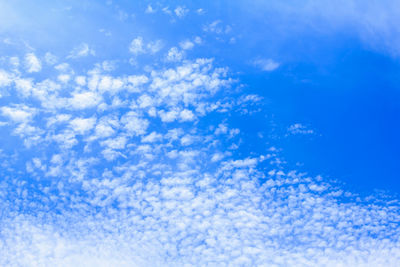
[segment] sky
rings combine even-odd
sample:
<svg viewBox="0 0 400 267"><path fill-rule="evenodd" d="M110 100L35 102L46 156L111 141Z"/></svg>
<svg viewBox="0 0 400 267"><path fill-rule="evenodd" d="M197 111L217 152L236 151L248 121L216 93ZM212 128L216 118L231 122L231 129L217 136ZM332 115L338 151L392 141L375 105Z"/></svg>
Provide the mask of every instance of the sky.
<svg viewBox="0 0 400 267"><path fill-rule="evenodd" d="M0 266L400 266L400 180L400 118L400 4L398 0L364 1L359 0L177 1L117 1L59 0L51 1L0 1Z"/></svg>

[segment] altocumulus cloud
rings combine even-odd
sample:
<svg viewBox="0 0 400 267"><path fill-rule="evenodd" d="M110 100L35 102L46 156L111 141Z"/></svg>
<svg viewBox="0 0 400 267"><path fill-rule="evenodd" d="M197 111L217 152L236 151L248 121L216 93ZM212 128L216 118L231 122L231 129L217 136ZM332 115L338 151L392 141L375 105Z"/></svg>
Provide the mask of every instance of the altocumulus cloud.
<svg viewBox="0 0 400 267"><path fill-rule="evenodd" d="M270 153L250 158L235 159L230 148L224 148L220 140L228 140L233 144L238 142L239 131L231 131L229 125L219 123L213 128L199 128L198 121L210 114L244 108L242 103L231 103L222 89L235 86L227 68L215 68L212 59L198 59L179 61L169 68L153 69L150 75L145 74L113 76L98 69L87 74L77 74L66 83L50 77L43 80L24 72L18 72L8 75L9 94L21 95L8 105L2 107L2 117L10 123L1 127L12 136L21 127L31 130L19 131L18 137L26 146L20 150L28 154L25 174L18 172L5 176L1 185L2 210L1 223L1 265L8 266L200 266L204 265L267 266L338 266L380 265L395 266L400 260L398 221L398 202L382 203L377 200L362 201L317 177L313 178L295 171L286 171L273 164L277 156L272 149ZM31 79L28 97L16 84L22 79ZM18 159L2 154L3 167L13 168L12 162ZM82 99L90 93L89 99L96 99L96 106ZM241 96L257 102L257 96ZM13 70L1 70L6 74Z"/></svg>
<svg viewBox="0 0 400 267"><path fill-rule="evenodd" d="M228 68L219 66L212 58L192 58L187 53L196 46L186 39L163 50L163 41L134 37L126 46L126 51L136 56L143 54L155 57L160 54L162 65L157 62L136 73L113 72L108 60L81 71L73 65L87 56L101 54L97 49L95 54L86 43L73 49L67 58L54 52L22 54L23 66L3 64L0 73L2 91L1 124L4 141L0 154L2 179L0 185L0 265L5 266L396 266L400 263L399 202L378 197L360 198L321 178L286 169L279 164L279 154L272 148L264 153L240 157L234 153L243 140L242 129L233 126L225 119L230 113L251 114L251 110L262 98L254 94L246 94ZM292 134L306 134L312 131L299 123L287 128ZM280 64L263 59L258 65L268 72L276 69ZM176 7L173 12L182 20L191 14L187 7ZM42 58L51 63L45 68L55 68L53 74L43 75Z"/></svg>

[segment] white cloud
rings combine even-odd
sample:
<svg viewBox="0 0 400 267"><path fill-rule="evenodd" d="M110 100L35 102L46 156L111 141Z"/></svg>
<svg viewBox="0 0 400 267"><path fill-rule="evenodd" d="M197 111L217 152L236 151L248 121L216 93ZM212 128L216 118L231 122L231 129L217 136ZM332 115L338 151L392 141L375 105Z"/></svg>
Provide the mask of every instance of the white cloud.
<svg viewBox="0 0 400 267"><path fill-rule="evenodd" d="M203 8L200 8L196 10L196 13L200 15L204 14L205 12Z"/></svg>
<svg viewBox="0 0 400 267"><path fill-rule="evenodd" d="M147 46L147 50L152 54L154 54L160 51L163 47L163 42L160 40L156 40L156 41L148 43Z"/></svg>
<svg viewBox="0 0 400 267"><path fill-rule="evenodd" d="M173 62L182 61L182 60L184 57L184 52L179 50L177 47L172 47L168 52L166 56L166 60L169 61Z"/></svg>
<svg viewBox="0 0 400 267"><path fill-rule="evenodd" d="M155 13L155 11L151 5L148 5L145 11L145 13L152 14L150 13Z"/></svg>
<svg viewBox="0 0 400 267"><path fill-rule="evenodd" d="M202 39L198 36L197 35L194 39L194 42L197 44L201 44L202 43Z"/></svg>
<svg viewBox="0 0 400 267"><path fill-rule="evenodd" d="M12 83L13 79L12 75L9 73L5 71L0 69L0 87L3 87L8 86Z"/></svg>
<svg viewBox="0 0 400 267"><path fill-rule="evenodd" d="M261 70L269 72L270 71L276 70L280 65L281 64L271 59L258 59L253 61L253 64L261 69Z"/></svg>
<svg viewBox="0 0 400 267"><path fill-rule="evenodd" d="M314 130L310 129L302 124L300 123L296 123L294 124L289 126L287 130L289 135L290 134L294 135L297 134L314 134Z"/></svg>
<svg viewBox="0 0 400 267"><path fill-rule="evenodd" d="M29 174L12 170L9 178L3 180L0 187L1 230L0 247L0 265L33 266L133 266L209 266L397 266L400 259L400 237L396 222L400 220L399 203L374 198L363 201L327 183L320 177L313 178L277 166L277 149L265 150L266 155L243 158L231 156L226 148L238 144L240 130L233 128L228 122L215 116L217 127L202 126L201 116L223 109L229 113L260 102L260 96L246 95L226 103L215 94L232 83L226 68L215 68L211 59L198 59L168 64L169 67L152 67L146 75L125 76L101 75L101 68L87 74L78 74L72 87L56 80L58 73L38 82L22 75L16 83L20 94L16 94L14 101L19 104L1 107L1 114L17 124L7 124L22 142L32 145L31 149L17 161L26 164ZM27 106L27 97L43 100L47 104L34 109ZM307 130L300 123L288 127L293 130ZM9 155L7 168L13 167L13 156ZM160 118L149 117L150 110ZM104 108L87 109L102 104ZM6 161L2 159L2 169Z"/></svg>
<svg viewBox="0 0 400 267"><path fill-rule="evenodd" d="M139 116L134 112L128 112L128 113L124 115L121 119L121 123L123 124L125 129L126 129L128 134L133 135L141 135L145 134L149 125L149 122L145 119L139 118Z"/></svg>
<svg viewBox="0 0 400 267"><path fill-rule="evenodd" d="M101 145L104 146L105 146L111 149L121 149L125 148L125 146L128 140L127 141L127 137L123 136L119 136L113 139L108 139L104 141L101 142Z"/></svg>
<svg viewBox="0 0 400 267"><path fill-rule="evenodd" d="M60 82L65 83L67 83L71 78L71 76L67 74L60 74L57 78Z"/></svg>
<svg viewBox="0 0 400 267"><path fill-rule="evenodd" d="M74 59L84 57L91 55L93 56L95 55L95 51L89 47L90 46L86 43L81 43L81 44L75 47L70 53L67 58L71 58Z"/></svg>
<svg viewBox="0 0 400 267"><path fill-rule="evenodd" d="M159 115L162 121L165 122L171 122L175 121L178 117L179 116L179 112L176 110L174 109L167 112L163 111L163 110L159 112Z"/></svg>
<svg viewBox="0 0 400 267"><path fill-rule="evenodd" d="M19 57L15 56L14 57L10 57L9 60L10 65L14 67L14 68L18 68L20 64L20 62Z"/></svg>
<svg viewBox="0 0 400 267"><path fill-rule="evenodd" d="M84 134L93 129L96 122L96 118L92 117L93 118L76 118L70 121L70 125L72 130L79 134Z"/></svg>
<svg viewBox="0 0 400 267"><path fill-rule="evenodd" d="M193 48L194 46L194 45L191 41L187 40L184 41L180 43L180 47L185 50L189 50Z"/></svg>
<svg viewBox="0 0 400 267"><path fill-rule="evenodd" d="M227 25L223 25L222 21L220 20L216 20L212 22L203 26L203 31L218 34L226 34L230 33L232 29L231 26Z"/></svg>
<svg viewBox="0 0 400 267"><path fill-rule="evenodd" d="M92 92L88 91L88 92L77 93L73 93L71 98L67 99L69 100L69 106L73 109L81 109L92 108L98 105L102 100L101 96L100 96L94 92Z"/></svg>
<svg viewBox="0 0 400 267"><path fill-rule="evenodd" d="M195 120L196 117L195 116L191 110L185 109L181 111L179 115L180 116L180 120L183 121L191 121Z"/></svg>
<svg viewBox="0 0 400 267"><path fill-rule="evenodd" d="M41 62L40 61L36 56L34 53L27 53L25 57L25 67L28 73L39 72L42 68Z"/></svg>
<svg viewBox="0 0 400 267"><path fill-rule="evenodd" d="M95 134L96 138L103 138L111 136L115 134L118 127L119 127L119 123L117 119L116 118L108 117L105 117L101 118L99 123L96 126L95 130Z"/></svg>
<svg viewBox="0 0 400 267"><path fill-rule="evenodd" d="M174 11L175 15L179 18L183 18L189 11L188 9L182 6L178 6Z"/></svg>
<svg viewBox="0 0 400 267"><path fill-rule="evenodd" d="M135 55L143 54L147 53L154 54L160 51L163 47L163 42L160 40L158 40L145 44L142 37L139 36L131 41L129 48L129 51Z"/></svg>
<svg viewBox="0 0 400 267"><path fill-rule="evenodd" d="M158 141L162 139L162 135L158 133L154 132L153 132L148 135L142 138L141 141L145 143L152 143Z"/></svg>
<svg viewBox="0 0 400 267"><path fill-rule="evenodd" d="M53 65L57 63L58 59L56 56L49 52L48 51L45 55L45 60L48 65Z"/></svg>
<svg viewBox="0 0 400 267"><path fill-rule="evenodd" d="M136 38L132 40L129 47L129 51L134 54L136 55L144 53L145 50L144 49L143 38L139 36L139 37Z"/></svg>
<svg viewBox="0 0 400 267"><path fill-rule="evenodd" d="M169 9L169 7L164 7L163 9L162 7L162 12L168 15L171 15L172 13Z"/></svg>
<svg viewBox="0 0 400 267"><path fill-rule="evenodd" d="M0 109L3 115L7 117L11 120L18 123L24 123L29 121L32 119L36 112L36 110L23 105L19 105L21 106L10 107L6 106L1 107Z"/></svg>
<svg viewBox="0 0 400 267"><path fill-rule="evenodd" d="M82 75L78 76L75 78L75 82L79 85L81 86L85 86L86 84L86 77L84 76L80 76Z"/></svg>

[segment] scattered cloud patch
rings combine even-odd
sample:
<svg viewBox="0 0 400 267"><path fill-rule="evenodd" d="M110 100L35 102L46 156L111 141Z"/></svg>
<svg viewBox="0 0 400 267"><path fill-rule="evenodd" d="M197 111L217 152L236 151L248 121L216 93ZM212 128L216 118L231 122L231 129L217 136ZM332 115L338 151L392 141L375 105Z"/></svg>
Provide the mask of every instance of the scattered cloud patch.
<svg viewBox="0 0 400 267"><path fill-rule="evenodd" d="M81 44L75 47L70 53L67 57L68 58L75 59L88 56L90 55L94 56L95 55L95 51L89 47L90 46L86 43L81 43Z"/></svg>
<svg viewBox="0 0 400 267"><path fill-rule="evenodd" d="M182 49L185 50L189 50L193 48L194 46L193 42L189 41L190 40L187 40L180 42L180 44L179 44Z"/></svg>
<svg viewBox="0 0 400 267"><path fill-rule="evenodd" d="M27 53L25 57L25 66L26 70L28 73L32 73L41 71L42 67L41 61L38 59L34 53Z"/></svg>
<svg viewBox="0 0 400 267"><path fill-rule="evenodd" d="M263 71L267 71L268 72L276 70L280 65L281 64L271 59L258 59L253 61L253 65L259 68Z"/></svg>
<svg viewBox="0 0 400 267"><path fill-rule="evenodd" d="M58 62L58 58L53 54L49 52L46 53L44 58L46 63L49 65L53 65L57 63Z"/></svg>
<svg viewBox="0 0 400 267"><path fill-rule="evenodd" d="M148 5L145 11L145 13L146 13L150 14L155 13L155 9L152 9L154 8L150 5Z"/></svg>
<svg viewBox="0 0 400 267"><path fill-rule="evenodd" d="M179 18L183 18L189 11L190 10L183 6L177 6L179 7L175 8L174 12L177 17Z"/></svg>
<svg viewBox="0 0 400 267"><path fill-rule="evenodd" d="M304 125L300 123L296 123L294 124L289 126L287 129L288 134L293 135L299 134L306 135L314 134L315 133L314 130L310 129Z"/></svg>
<svg viewBox="0 0 400 267"><path fill-rule="evenodd" d="M167 52L166 59L168 61L173 62L177 62L182 61L185 55L183 51L179 50L177 47L173 47Z"/></svg>
<svg viewBox="0 0 400 267"><path fill-rule="evenodd" d="M160 51L163 47L164 46L162 41L160 40L153 41L146 44L144 43L143 38L140 36L132 40L129 47L129 50L132 54L137 55L148 53L150 54L154 54Z"/></svg>
<svg viewBox="0 0 400 267"><path fill-rule="evenodd" d="M232 29L231 26L227 25L223 25L222 21L220 20L216 20L204 26L203 27L203 31L218 34L226 34L230 33Z"/></svg>

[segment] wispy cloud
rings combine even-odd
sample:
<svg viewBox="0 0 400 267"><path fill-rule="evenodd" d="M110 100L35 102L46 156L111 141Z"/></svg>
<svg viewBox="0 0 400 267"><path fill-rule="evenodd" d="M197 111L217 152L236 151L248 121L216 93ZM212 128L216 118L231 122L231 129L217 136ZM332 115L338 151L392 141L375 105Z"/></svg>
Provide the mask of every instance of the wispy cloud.
<svg viewBox="0 0 400 267"><path fill-rule="evenodd" d="M89 47L90 46L86 43L83 43L78 46L75 47L70 53L67 58L71 58L74 59L82 57L85 57L90 55L94 56L95 55L95 51Z"/></svg>
<svg viewBox="0 0 400 267"><path fill-rule="evenodd" d="M264 71L268 71L267 72L276 70L280 65L281 64L271 59L257 59L253 61L253 65L254 65Z"/></svg>

